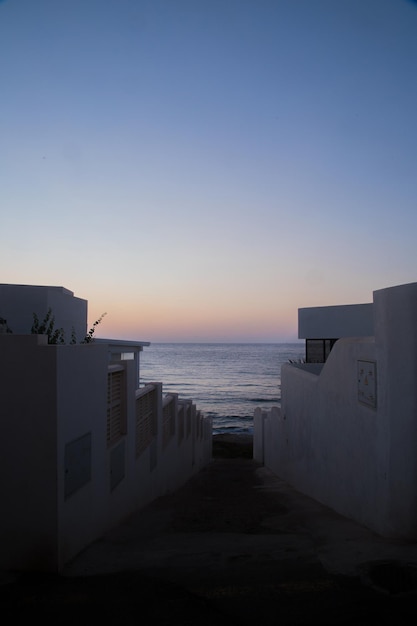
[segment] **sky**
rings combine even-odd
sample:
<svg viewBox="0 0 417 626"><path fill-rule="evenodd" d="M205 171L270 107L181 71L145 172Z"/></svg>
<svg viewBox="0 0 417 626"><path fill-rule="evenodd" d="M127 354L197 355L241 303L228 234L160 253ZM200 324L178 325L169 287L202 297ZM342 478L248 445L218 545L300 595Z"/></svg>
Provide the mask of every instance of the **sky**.
<svg viewBox="0 0 417 626"><path fill-rule="evenodd" d="M303 307L372 302L373 290L417 281L417 3L405 0L0 0L0 282L63 286L88 301L89 325L105 311L106 315L94 335L143 341L281 342L298 340L298 308Z"/></svg>

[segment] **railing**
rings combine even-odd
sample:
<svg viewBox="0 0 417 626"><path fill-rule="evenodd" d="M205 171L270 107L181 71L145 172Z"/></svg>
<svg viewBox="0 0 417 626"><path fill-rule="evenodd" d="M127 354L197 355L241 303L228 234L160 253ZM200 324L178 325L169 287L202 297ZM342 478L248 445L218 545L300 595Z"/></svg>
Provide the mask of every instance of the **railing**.
<svg viewBox="0 0 417 626"><path fill-rule="evenodd" d="M164 449L175 434L175 422L176 410L175 397L170 395L166 395L163 400L162 417L162 443Z"/></svg>
<svg viewBox="0 0 417 626"><path fill-rule="evenodd" d="M185 401L184 402L185 421L186 427L186 437L188 438L191 434L191 409L192 407L191 402Z"/></svg>
<svg viewBox="0 0 417 626"><path fill-rule="evenodd" d="M169 394L159 397L161 393L161 383L150 383L136 390L135 403L135 447L136 457L140 456L151 444L156 439L158 432L158 414L161 410L162 418L160 424L162 439L162 449L166 448L177 432L179 444L190 437L193 431L195 438L202 439L204 435L203 427L204 417L202 413L198 411L190 399L178 399L178 394ZM122 365L113 364L108 366L107 407L107 447L111 447L121 439L127 432L126 397L126 370Z"/></svg>
<svg viewBox="0 0 417 626"><path fill-rule="evenodd" d="M201 412L197 410L196 417L196 425L197 423L196 432L196 438L201 439L203 438L203 416Z"/></svg>
<svg viewBox="0 0 417 626"><path fill-rule="evenodd" d="M151 443L153 439L157 434L157 388L153 385L148 385L136 391L136 404L135 408L136 416L136 431L135 442L136 456L139 456Z"/></svg>
<svg viewBox="0 0 417 626"><path fill-rule="evenodd" d="M184 406L182 403L178 405L178 443L180 443L184 440L185 430L185 415Z"/></svg>

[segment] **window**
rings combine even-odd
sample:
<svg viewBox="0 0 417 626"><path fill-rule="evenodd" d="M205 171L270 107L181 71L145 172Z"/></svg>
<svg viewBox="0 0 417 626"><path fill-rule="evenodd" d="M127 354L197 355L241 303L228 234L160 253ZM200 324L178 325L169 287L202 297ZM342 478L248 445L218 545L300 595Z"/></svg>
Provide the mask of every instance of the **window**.
<svg viewBox="0 0 417 626"><path fill-rule="evenodd" d="M107 399L107 444L110 446L119 440L126 431L125 393L125 372L123 368L119 366L112 366L108 374Z"/></svg>
<svg viewBox="0 0 417 626"><path fill-rule="evenodd" d="M337 339L306 339L306 363L325 363Z"/></svg>

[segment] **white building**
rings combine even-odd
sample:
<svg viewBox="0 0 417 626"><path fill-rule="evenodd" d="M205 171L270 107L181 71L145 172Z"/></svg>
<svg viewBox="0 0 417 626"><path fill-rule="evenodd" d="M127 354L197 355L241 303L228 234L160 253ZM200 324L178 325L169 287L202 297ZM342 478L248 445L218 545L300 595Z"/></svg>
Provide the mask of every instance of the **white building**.
<svg viewBox="0 0 417 626"><path fill-rule="evenodd" d="M140 352L150 343L97 339L90 343L50 345L46 335L30 334L34 311L42 319L50 307L55 317L55 327L64 328L67 337L75 327L78 337L83 338L87 331L87 303L61 287L0 285L0 316L4 321L0 338L0 415L2 434L0 441L0 494L2 509L0 520L0 569L57 571L86 546L129 515L155 498L179 487L211 460L212 432L211 420L203 416L191 401L181 401L177 394L163 396L161 382L139 387Z"/></svg>
<svg viewBox="0 0 417 626"><path fill-rule="evenodd" d="M62 287L52 286L17 285L11 284L0 284L0 315L14 334L30 334L35 315L42 321L50 308L55 318L55 328L62 328L67 343L70 343L73 333L79 343L83 339L87 331L87 301L74 296L73 292Z"/></svg>
<svg viewBox="0 0 417 626"><path fill-rule="evenodd" d="M299 310L299 335L306 340L306 364L284 364L281 374L281 406L268 413L256 410L254 430L254 456L292 486L344 515L361 523L383 536L416 539L417 532L417 282L374 291L373 303L341 307L322 307ZM315 345L308 345L309 341L322 342Z"/></svg>

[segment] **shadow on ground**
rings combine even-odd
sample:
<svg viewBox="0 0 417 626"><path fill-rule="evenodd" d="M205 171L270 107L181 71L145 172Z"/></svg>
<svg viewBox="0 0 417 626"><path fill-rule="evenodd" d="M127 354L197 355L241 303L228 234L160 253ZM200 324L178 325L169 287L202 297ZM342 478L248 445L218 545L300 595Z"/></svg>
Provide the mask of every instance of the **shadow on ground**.
<svg viewBox="0 0 417 626"><path fill-rule="evenodd" d="M413 569L389 560L367 562L353 575L341 575L325 569L319 556L324 539L310 536L308 515L317 513L313 506L294 507L295 497L285 490L273 490L260 479L260 467L252 458L252 438L217 437L213 445L213 462L177 492L159 499L144 511L139 511L126 523L80 555L61 576L39 574L12 574L8 582L0 586L0 609L3 623L16 625L41 620L43 624L78 625L101 621L114 622L118 625L165 625L220 626L320 624L414 624L417 618L416 593L417 581Z"/></svg>

